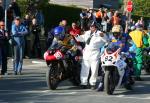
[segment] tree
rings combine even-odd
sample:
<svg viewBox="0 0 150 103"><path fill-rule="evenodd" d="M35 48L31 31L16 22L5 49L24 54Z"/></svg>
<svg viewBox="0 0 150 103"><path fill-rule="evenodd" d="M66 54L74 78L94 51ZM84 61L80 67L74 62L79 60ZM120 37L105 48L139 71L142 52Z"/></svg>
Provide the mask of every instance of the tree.
<svg viewBox="0 0 150 103"><path fill-rule="evenodd" d="M134 5L133 13L132 14L134 15L146 17L150 17L150 1L148 0L132 0Z"/></svg>

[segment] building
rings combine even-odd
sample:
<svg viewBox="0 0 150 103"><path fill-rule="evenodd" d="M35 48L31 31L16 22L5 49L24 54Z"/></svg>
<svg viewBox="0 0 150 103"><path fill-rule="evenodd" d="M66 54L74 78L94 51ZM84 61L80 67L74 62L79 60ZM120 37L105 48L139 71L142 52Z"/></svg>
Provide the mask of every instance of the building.
<svg viewBox="0 0 150 103"><path fill-rule="evenodd" d="M111 5L112 7L117 9L118 8L119 8L120 1L121 2L124 0L50 0L50 3L64 5L74 5L80 7L96 8L97 8L101 7L99 6L103 4Z"/></svg>

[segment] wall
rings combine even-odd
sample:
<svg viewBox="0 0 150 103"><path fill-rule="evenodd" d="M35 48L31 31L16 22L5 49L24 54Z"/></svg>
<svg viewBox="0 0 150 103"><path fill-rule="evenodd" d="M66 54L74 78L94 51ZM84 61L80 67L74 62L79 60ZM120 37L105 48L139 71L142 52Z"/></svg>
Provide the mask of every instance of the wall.
<svg viewBox="0 0 150 103"><path fill-rule="evenodd" d="M93 0L50 0L50 3L64 5L75 5L79 7L86 7L90 8L93 7Z"/></svg>

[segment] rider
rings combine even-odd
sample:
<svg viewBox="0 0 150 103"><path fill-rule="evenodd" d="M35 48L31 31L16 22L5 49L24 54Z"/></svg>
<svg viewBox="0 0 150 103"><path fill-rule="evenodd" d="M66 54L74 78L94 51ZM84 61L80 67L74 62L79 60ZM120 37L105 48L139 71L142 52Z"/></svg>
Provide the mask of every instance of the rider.
<svg viewBox="0 0 150 103"><path fill-rule="evenodd" d="M62 53L66 53L68 50L72 51L71 55L73 55L73 53L75 53L76 49L75 45L76 47L74 39L72 38L73 37L68 34L65 34L64 32L64 28L61 26L57 26L59 27L54 28L54 31L53 35L54 33L54 38L50 47L49 46L49 50L53 49L57 49L61 50Z"/></svg>
<svg viewBox="0 0 150 103"><path fill-rule="evenodd" d="M114 50L114 52L119 48L121 48L121 52L125 52L124 53L128 51L129 50L129 46L127 42L127 41L129 37L129 36L124 33L123 34L123 30L121 26L122 25L114 25L112 29L113 36L112 36L110 45L107 47ZM130 74L131 70L130 69L126 69L126 71L125 76L123 80L125 83L124 85L126 89L131 90L132 88L130 84L129 85L129 80L131 75ZM128 62L126 61L125 61L126 63Z"/></svg>
<svg viewBox="0 0 150 103"><path fill-rule="evenodd" d="M114 27L113 25L112 31L113 35L109 37L110 41L109 46L108 44L107 49L109 49L114 52L119 48L121 48L121 52L125 52L129 50L128 49L126 45L127 45L126 40L128 38L127 35L123 35L122 28L120 25L115 25ZM124 85L126 89L131 90L132 89L131 85L129 85L127 78L127 77L126 75L124 79L125 83ZM100 83L98 87L98 91L103 91L104 87L103 86L103 78L102 81ZM103 49L102 53L104 51ZM127 73L127 70L126 71Z"/></svg>

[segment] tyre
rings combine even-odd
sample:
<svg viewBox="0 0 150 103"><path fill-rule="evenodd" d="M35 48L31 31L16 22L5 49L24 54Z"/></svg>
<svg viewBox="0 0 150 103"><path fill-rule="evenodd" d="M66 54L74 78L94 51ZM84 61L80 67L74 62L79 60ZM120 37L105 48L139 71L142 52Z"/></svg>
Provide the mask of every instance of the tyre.
<svg viewBox="0 0 150 103"><path fill-rule="evenodd" d="M107 70L105 73L104 82L104 86L105 90L108 95L112 95L114 91L115 87L115 81L113 79L113 72Z"/></svg>
<svg viewBox="0 0 150 103"><path fill-rule="evenodd" d="M49 89L54 90L56 89L60 81L61 72L60 74L59 70L60 71L58 67L59 66L51 66L48 70L47 68L46 77L47 85Z"/></svg>

